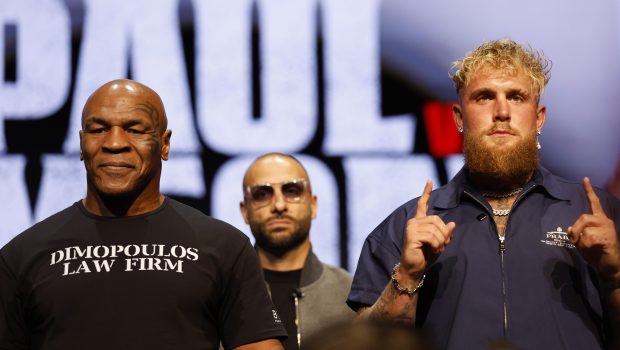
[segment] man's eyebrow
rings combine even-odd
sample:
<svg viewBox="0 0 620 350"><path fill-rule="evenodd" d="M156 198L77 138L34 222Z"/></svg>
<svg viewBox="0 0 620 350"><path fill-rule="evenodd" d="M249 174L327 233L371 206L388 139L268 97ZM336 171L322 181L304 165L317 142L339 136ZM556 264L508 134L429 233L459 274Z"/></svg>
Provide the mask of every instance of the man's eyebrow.
<svg viewBox="0 0 620 350"><path fill-rule="evenodd" d="M144 121L140 119L134 118L130 118L122 122L124 127L130 127L135 125L144 124Z"/></svg>
<svg viewBox="0 0 620 350"><path fill-rule="evenodd" d="M472 91L470 95L475 97L484 94L488 94L495 95L495 93L492 89L484 87L480 88L479 88L473 91Z"/></svg>
<svg viewBox="0 0 620 350"><path fill-rule="evenodd" d="M96 124L106 125L110 124L103 119L99 117L95 116L89 116L91 117L87 117L84 123L85 126L91 125L92 124Z"/></svg>
<svg viewBox="0 0 620 350"><path fill-rule="evenodd" d="M475 97L476 97L483 94L495 95L497 91L491 90L493 89L483 87L475 90L471 92L470 96ZM525 97L529 97L530 96L530 92L526 89L518 88L511 88L507 90L506 95L513 95L517 94L521 95Z"/></svg>
<svg viewBox="0 0 620 350"><path fill-rule="evenodd" d="M530 92L526 89L518 88L508 89L507 95L510 95L519 94L525 97L529 97L530 96Z"/></svg>
<svg viewBox="0 0 620 350"><path fill-rule="evenodd" d="M92 116L85 121L85 126L88 126L94 124L98 124L106 126L110 125L110 123L104 119L96 116ZM121 123L125 127L130 127L134 125L143 124L144 120L139 118L128 118Z"/></svg>

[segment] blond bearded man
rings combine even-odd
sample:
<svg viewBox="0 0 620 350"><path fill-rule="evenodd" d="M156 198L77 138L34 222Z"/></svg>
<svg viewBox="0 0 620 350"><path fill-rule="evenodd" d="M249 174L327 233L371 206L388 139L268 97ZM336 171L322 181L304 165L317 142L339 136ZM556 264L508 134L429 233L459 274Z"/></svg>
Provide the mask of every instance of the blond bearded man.
<svg viewBox="0 0 620 350"><path fill-rule="evenodd" d="M348 301L361 317L397 320L425 329L440 349L486 349L492 341L506 341L520 349L583 349L618 348L612 337L619 334L620 296L620 248L618 242L620 202L609 194L593 187L587 178L581 183L561 179L539 165L537 135L541 133L546 119L546 108L538 102L549 77L549 63L543 56L510 40L486 42L454 64L453 76L459 101L453 107L454 121L464 137L465 166L448 184L432 192L432 182L427 182L422 195L398 208L368 236L363 248Z"/></svg>

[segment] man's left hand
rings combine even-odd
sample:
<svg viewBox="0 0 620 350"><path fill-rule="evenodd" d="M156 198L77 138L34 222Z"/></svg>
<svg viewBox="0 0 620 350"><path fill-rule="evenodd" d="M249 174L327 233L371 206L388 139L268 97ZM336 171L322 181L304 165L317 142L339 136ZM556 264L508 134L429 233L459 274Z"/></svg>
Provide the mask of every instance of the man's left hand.
<svg viewBox="0 0 620 350"><path fill-rule="evenodd" d="M609 282L616 282L620 281L620 247L614 222L606 214L602 207L598 197L594 191L590 180L586 177L583 181L583 185L591 210L592 214L582 214L571 227L568 228L567 233L569 238L582 255L586 261L596 269L602 281Z"/></svg>

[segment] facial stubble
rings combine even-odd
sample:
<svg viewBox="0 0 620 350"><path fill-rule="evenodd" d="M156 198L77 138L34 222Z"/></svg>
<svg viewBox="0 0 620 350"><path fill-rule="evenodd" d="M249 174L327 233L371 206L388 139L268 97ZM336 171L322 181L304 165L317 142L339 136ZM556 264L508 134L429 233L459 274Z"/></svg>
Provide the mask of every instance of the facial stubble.
<svg viewBox="0 0 620 350"><path fill-rule="evenodd" d="M287 234L285 229L277 229L269 231L266 226L268 222L251 222L250 224L251 230L256 240L256 245L260 248L276 256L282 256L291 250L299 246L306 241L309 235L311 221L310 217L297 220L284 215L280 217L291 220L294 224L291 231Z"/></svg>

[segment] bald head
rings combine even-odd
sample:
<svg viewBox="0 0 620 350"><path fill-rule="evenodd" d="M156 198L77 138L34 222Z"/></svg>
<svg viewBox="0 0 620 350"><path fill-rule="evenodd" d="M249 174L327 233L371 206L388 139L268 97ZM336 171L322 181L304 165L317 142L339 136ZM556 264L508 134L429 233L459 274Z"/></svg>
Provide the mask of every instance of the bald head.
<svg viewBox="0 0 620 350"><path fill-rule="evenodd" d="M159 183L163 160L167 160L169 155L171 131L167 129L167 120L161 99L153 90L142 84L129 80L115 80L105 84L99 88L88 98L82 113L82 129L80 133L80 157L84 162L87 173L88 191L86 201L93 208L105 198L123 198L135 204L138 211L147 208L155 208L160 204L163 197L159 191Z"/></svg>
<svg viewBox="0 0 620 350"><path fill-rule="evenodd" d="M104 84L92 93L87 100L84 106L82 114L82 129L84 129L86 120L93 115L90 111L117 104L119 100L125 100L138 101L132 108L136 111L141 111L145 113L149 116L156 127L159 134L163 134L167 129L167 118L162 100L156 92L147 86L138 82L127 79L117 79Z"/></svg>
<svg viewBox="0 0 620 350"><path fill-rule="evenodd" d="M292 179L301 179L305 180L310 184L309 178L306 170L299 160L292 155L288 154L274 152L262 155L255 159L248 168L244 176L243 183L243 188L256 183L275 183Z"/></svg>

